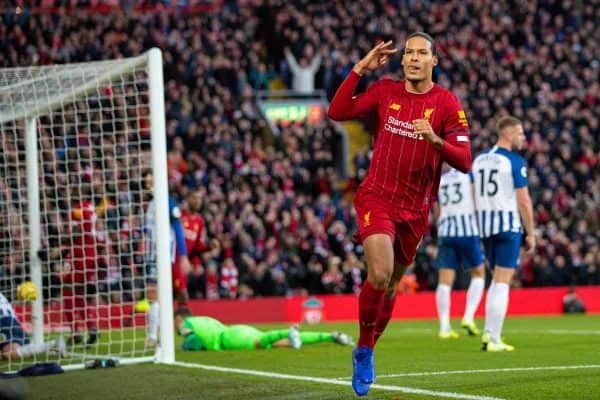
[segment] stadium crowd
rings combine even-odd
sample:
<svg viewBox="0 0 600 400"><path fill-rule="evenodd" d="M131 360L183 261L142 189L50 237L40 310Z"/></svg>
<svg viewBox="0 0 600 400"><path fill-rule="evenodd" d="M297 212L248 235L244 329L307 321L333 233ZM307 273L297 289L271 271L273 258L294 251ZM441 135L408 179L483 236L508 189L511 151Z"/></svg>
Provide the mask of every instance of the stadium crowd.
<svg viewBox="0 0 600 400"><path fill-rule="evenodd" d="M410 31L425 30L437 38L440 63L434 71L436 82L456 93L464 104L473 135L474 154L494 143L493 116L506 111L524 120L528 143L525 155L529 165L529 182L539 234L539 247L533 258L523 258L516 285L531 286L582 284L600 284L599 218L600 190L599 168L600 62L600 9L591 2L532 1L515 6L513 2L484 0L435 2L392 1L368 2L289 2L273 0L252 5L229 3L219 12L198 14L113 14L100 16L84 12L48 14L6 12L0 25L0 67L39 65L131 57L155 46L163 49L170 193L182 201L191 188L201 188L207 237L219 240L220 248L202 253L188 279L191 298L227 298L312 293L356 293L366 273L361 248L351 239L356 226L348 187L360 180L369 164L369 150L361 150L354 159L356 174L345 188L336 172L334 143L342 132L331 122L280 125L280 134L273 136L253 103L253 91L268 88L269 81L279 75L291 86L294 76L285 54L288 47L302 66L321 56L314 86L331 96L353 65L377 40L392 39L400 47ZM111 276L113 289L144 262L136 258L135 241L139 239L139 221L129 220L129 250L113 252L132 256L106 260L104 280ZM421 290L434 288L435 228L423 240L412 272ZM112 224L101 216L101 231L116 237L123 229L122 223ZM383 74L400 79L400 57L391 60ZM1 249L4 277L17 262ZM9 249L8 237L17 237L20 232L4 232L0 242ZM58 261L63 256L49 243L45 243ZM128 188L117 187L114 198ZM0 192L11 192L6 182ZM116 170L124 167L116 158Z"/></svg>

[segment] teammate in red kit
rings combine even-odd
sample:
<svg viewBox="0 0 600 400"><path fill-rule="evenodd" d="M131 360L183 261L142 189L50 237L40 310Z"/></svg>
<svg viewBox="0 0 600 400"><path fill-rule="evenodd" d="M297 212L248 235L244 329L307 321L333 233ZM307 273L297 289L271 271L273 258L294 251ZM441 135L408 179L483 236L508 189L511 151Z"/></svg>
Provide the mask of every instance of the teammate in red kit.
<svg viewBox="0 0 600 400"><path fill-rule="evenodd" d="M470 149L468 122L460 102L453 94L432 82L432 69L438 63L434 38L425 33L417 32L408 37L402 60L405 81L382 79L370 86L365 93L353 96L362 74L382 68L397 50L391 47L392 41L379 43L356 65L337 90L328 111L328 117L339 121L363 117L376 112L377 130L374 140L372 161L366 176L357 191L354 200L358 223L357 237L363 243L368 269L368 276L359 296L359 342L353 353L353 389L358 396L366 395L375 378L373 350L376 342L385 329L393 311L397 285L407 267L413 260L427 223L429 210L437 194L443 161L464 173L470 169L472 160Z"/></svg>
<svg viewBox="0 0 600 400"><path fill-rule="evenodd" d="M203 195L201 189L195 189L187 193L185 206L182 210L181 220L189 259L193 268L197 268L201 264L200 257L202 253L219 248L219 242L215 239L211 240L207 245L205 229L204 231L205 223L202 217L199 213L202 207ZM187 290L187 277L181 271L176 261L173 270L173 283L176 300L181 304L185 303L188 299Z"/></svg>
<svg viewBox="0 0 600 400"><path fill-rule="evenodd" d="M69 268L63 276L63 301L66 318L72 326L71 344L78 344L82 342L83 338L80 324L84 321L88 331L87 346L97 342L98 336L96 308L94 298L96 291L98 255L97 249L96 224L97 215L93 204L85 199L81 201L75 201L70 215L72 239Z"/></svg>

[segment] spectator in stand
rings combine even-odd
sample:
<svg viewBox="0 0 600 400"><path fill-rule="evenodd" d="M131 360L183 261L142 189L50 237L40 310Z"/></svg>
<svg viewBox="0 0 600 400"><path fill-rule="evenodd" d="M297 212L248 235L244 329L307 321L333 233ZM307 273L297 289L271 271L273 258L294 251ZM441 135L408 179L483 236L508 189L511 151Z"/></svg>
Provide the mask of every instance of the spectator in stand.
<svg viewBox="0 0 600 400"><path fill-rule="evenodd" d="M315 76L318 72L321 61L321 54L314 54L314 50L312 46L307 46L304 50L304 54L301 56L299 61L297 61L291 50L287 47L284 49L286 60L293 74L292 89L300 93L307 94L314 92L315 88Z"/></svg>
<svg viewBox="0 0 600 400"><path fill-rule="evenodd" d="M571 286L568 293L563 298L563 313L585 313L586 309L585 305L580 297L576 293L575 286Z"/></svg>
<svg viewBox="0 0 600 400"><path fill-rule="evenodd" d="M336 256L329 259L328 267L327 271L323 273L322 278L322 284L327 294L339 294L343 293L345 285L344 276L340 268L342 262L341 258Z"/></svg>
<svg viewBox="0 0 600 400"><path fill-rule="evenodd" d="M343 264L343 269L345 281L345 293L359 294L362 285L366 278L366 269L364 263L360 261L354 252L347 252L346 257Z"/></svg>
<svg viewBox="0 0 600 400"><path fill-rule="evenodd" d="M234 263L232 258L225 258L221 266L220 271L220 278L221 298L231 298L235 299L237 297L238 285L238 269Z"/></svg>

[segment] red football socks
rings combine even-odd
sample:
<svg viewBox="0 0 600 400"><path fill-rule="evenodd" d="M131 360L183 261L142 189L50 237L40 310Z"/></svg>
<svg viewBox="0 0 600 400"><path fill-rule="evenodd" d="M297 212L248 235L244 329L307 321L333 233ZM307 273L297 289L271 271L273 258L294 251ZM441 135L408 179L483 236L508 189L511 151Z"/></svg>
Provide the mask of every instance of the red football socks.
<svg viewBox="0 0 600 400"><path fill-rule="evenodd" d="M366 346L370 348L373 348L375 344L374 332L379 315L382 311L385 289L378 290L374 288L367 280L363 285L359 297L359 323L360 331L358 343L358 347Z"/></svg>
<svg viewBox="0 0 600 400"><path fill-rule="evenodd" d="M376 344L378 340L383 333L392 315L396 300L396 293L390 300L384 296L383 307L381 312L378 318L375 326L374 335L374 340Z"/></svg>

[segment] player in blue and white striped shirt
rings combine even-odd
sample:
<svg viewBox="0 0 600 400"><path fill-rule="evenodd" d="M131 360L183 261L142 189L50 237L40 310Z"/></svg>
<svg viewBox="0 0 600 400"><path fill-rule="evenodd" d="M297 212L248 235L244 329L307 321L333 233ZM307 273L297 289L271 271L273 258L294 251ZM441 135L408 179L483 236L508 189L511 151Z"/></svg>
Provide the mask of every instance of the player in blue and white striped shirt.
<svg viewBox="0 0 600 400"><path fill-rule="evenodd" d="M156 257L156 228L155 215L156 213L154 200L151 200L148 204L144 217L144 239L145 261L148 266L147 274L149 279L156 280L157 276ZM170 258L172 265L176 260L176 255L179 250L180 256L187 256L184 233L180 219L181 215L181 211L174 198L168 197L169 205L170 235Z"/></svg>
<svg viewBox="0 0 600 400"><path fill-rule="evenodd" d="M157 286L156 243L156 213L154 201L152 198L152 192L153 184L151 171L146 171L143 176L144 180L145 196L150 199L144 214L144 260L146 265L147 281L146 293L147 299L139 302L136 306L136 310L143 310L147 307L147 333L146 346L153 347L157 344L160 321L159 320L159 308ZM183 229L180 219L181 215L181 211L173 198L169 197L169 215L171 231L170 234L170 253L172 268L180 268L185 277L191 270L191 265L187 256L187 251ZM179 256L177 260L180 265L175 265L177 255Z"/></svg>
<svg viewBox="0 0 600 400"><path fill-rule="evenodd" d="M515 348L501 341L501 332L508 305L510 282L519 263L519 254L522 241L523 225L527 234L524 245L527 252L533 253L535 246L533 208L527 185L527 172L524 158L514 152L521 149L526 142L522 123L519 119L509 116L503 116L496 122L496 130L499 136L496 146L484 152L475 158L472 170L475 181L475 199L481 238L482 236L486 257L494 270L492 283L489 288L486 303L486 318L484 332L482 336L483 350L490 351L511 351Z"/></svg>
<svg viewBox="0 0 600 400"><path fill-rule="evenodd" d="M59 337L54 340L37 344L31 343L28 336L25 332L11 304L4 295L0 292L0 355L5 359L13 359L17 360L22 358L31 357L36 355L53 351L57 353L63 358L67 355L65 343L62 337Z"/></svg>
<svg viewBox="0 0 600 400"><path fill-rule="evenodd" d="M466 174L451 168L441 176L437 202L434 206L434 217L437 221L438 253L434 266L438 271L438 283L436 291L436 302L440 324L439 337L443 339L450 338L458 338L458 334L450 328L450 309L451 299L450 295L457 271L470 269L471 280L467 293L466 306L461 325L470 335L477 336L481 334L474 322L474 315L479 305L483 293L485 274L484 262L475 212L473 196L473 177L471 173Z"/></svg>

